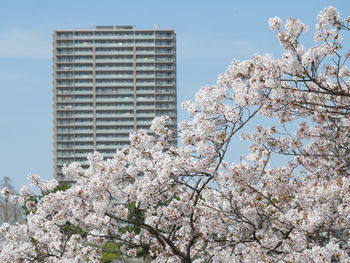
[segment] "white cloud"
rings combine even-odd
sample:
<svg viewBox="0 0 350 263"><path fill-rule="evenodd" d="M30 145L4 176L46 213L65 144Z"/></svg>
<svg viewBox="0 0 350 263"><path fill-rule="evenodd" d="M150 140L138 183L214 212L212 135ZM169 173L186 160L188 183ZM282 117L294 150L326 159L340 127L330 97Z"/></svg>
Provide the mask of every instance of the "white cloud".
<svg viewBox="0 0 350 263"><path fill-rule="evenodd" d="M51 59L51 34L49 31L37 28L25 28L13 27L11 28L0 28L0 58L11 58L28 59L26 58L35 59Z"/></svg>

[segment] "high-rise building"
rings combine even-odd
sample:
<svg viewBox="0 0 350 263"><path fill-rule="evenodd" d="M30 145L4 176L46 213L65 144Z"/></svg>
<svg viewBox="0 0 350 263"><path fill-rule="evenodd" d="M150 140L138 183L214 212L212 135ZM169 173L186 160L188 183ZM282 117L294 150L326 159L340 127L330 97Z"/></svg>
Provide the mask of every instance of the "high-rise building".
<svg viewBox="0 0 350 263"><path fill-rule="evenodd" d="M97 26L91 29L73 30L56 30L53 34L53 102L54 112L53 116L54 136L54 177L61 181L65 180L61 170L63 165L77 160L85 167L87 154L96 150L100 152L107 158L112 157L117 149L128 145L128 137L130 132L139 129L145 130L149 133L152 119L156 116L163 115L168 115L172 120L171 126L176 127L177 114L176 109L176 36L174 30L164 29L154 29L140 30L132 26Z"/></svg>

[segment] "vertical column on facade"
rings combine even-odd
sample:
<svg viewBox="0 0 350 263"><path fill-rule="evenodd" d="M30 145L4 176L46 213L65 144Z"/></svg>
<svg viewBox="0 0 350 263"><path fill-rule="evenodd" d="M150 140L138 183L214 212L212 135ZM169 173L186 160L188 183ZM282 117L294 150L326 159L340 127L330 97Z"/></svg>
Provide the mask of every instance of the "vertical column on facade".
<svg viewBox="0 0 350 263"><path fill-rule="evenodd" d="M154 35L154 51L153 55L154 59L154 66L153 64L154 70L154 86L153 90L154 102L154 115L157 116L157 109L156 111L157 103L157 70L156 53L156 36L157 32L155 29L153 33Z"/></svg>
<svg viewBox="0 0 350 263"><path fill-rule="evenodd" d="M97 123L96 118L96 91L97 93L96 86L96 49L95 38L93 38L92 57L92 76L93 102L93 150L95 151L97 150L96 141L96 127Z"/></svg>
<svg viewBox="0 0 350 263"><path fill-rule="evenodd" d="M173 87L173 91L172 93L174 97L174 103L173 107L174 107L172 120L173 120L175 128L175 137L174 135L175 142L174 142L176 146L177 142L177 91L177 75L176 50L176 35L174 31L172 34L172 41L173 45L172 49L173 57L173 68L174 68L172 72Z"/></svg>
<svg viewBox="0 0 350 263"><path fill-rule="evenodd" d="M133 44L133 60L132 58L133 66L133 129L136 130L137 128L137 96L136 94L137 90L136 83L137 85L136 78L137 78L136 65L137 65L136 60L137 56L136 55L136 40L135 30L132 32L134 33Z"/></svg>
<svg viewBox="0 0 350 263"><path fill-rule="evenodd" d="M73 49L72 58L72 62L71 60L72 66L72 80L70 83L73 85L69 88L72 90L72 94L73 102L72 100L73 107L72 105L73 114L72 118L73 118L74 127L74 131L70 131L71 133L71 137L74 138L72 141L74 145L70 151L72 155L71 157L76 161L77 155L76 147L75 145L76 129L75 122L76 124L76 81L74 77L76 73L75 68L76 68L75 59L75 49L76 43L74 35L76 33L73 33L73 40L72 51Z"/></svg>
<svg viewBox="0 0 350 263"><path fill-rule="evenodd" d="M56 32L54 32L53 35L53 48L52 52L53 56L53 66L52 64L53 70L52 82L53 96L53 125L54 129L53 133L54 159L54 163L53 167L54 171L54 178L57 178L58 163L57 142L57 102L56 73L57 66L56 63L57 59L56 58L56 49L57 45Z"/></svg>

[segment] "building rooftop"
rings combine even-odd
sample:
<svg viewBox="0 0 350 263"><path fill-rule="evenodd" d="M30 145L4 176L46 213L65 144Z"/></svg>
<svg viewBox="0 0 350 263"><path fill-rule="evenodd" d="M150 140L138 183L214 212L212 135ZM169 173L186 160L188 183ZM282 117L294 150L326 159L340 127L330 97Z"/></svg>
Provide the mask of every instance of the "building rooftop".
<svg viewBox="0 0 350 263"><path fill-rule="evenodd" d="M101 31L106 30L106 31L113 30L129 30L148 31L158 30L161 31L174 31L174 29L166 28L158 28L158 26L157 25L153 25L153 28L145 29L137 29L135 25L131 25L111 26L105 26L101 25L99 26L95 26L84 28L69 29L65 29L55 30L55 32L59 31L60 32L84 31L90 31L97 30Z"/></svg>

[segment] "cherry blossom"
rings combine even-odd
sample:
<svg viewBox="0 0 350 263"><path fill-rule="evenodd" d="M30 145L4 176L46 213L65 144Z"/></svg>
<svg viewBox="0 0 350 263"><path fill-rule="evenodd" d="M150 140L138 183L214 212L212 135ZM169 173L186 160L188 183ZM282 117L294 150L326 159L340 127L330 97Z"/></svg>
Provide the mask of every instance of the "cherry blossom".
<svg viewBox="0 0 350 263"><path fill-rule="evenodd" d="M255 55L249 60L232 62L227 71L220 75L216 84L202 87L193 100L183 103L192 120L179 122L179 147L168 142L176 133L168 128L169 118L165 116L154 119L152 126L154 137L141 130L130 134L130 146L117 151L113 159L105 159L97 151L88 157L89 168L83 169L79 163L73 163L63 169L65 176L76 182L66 191L57 190L57 181L44 182L37 176L30 175L31 182L45 193L39 198L27 187L22 188L20 198L29 212L27 225L1 225L0 239L6 241L1 244L0 262L100 262L102 244L113 242L120 244L121 253L126 257L135 257L141 249L153 258L153 262L182 262L187 263L218 262L349 262L350 258L350 81L348 50L343 48L341 33L349 32L348 20L342 20L338 11L333 7L327 7L318 14L314 46L308 48L300 43L300 36L308 31L308 26L296 18L287 19L284 29L278 16L269 20L269 27L275 30L284 52L280 59L269 55ZM238 154L236 145L241 138L249 145L249 153L241 156L239 162L232 163L230 154ZM255 123L267 119L272 125Z"/></svg>

